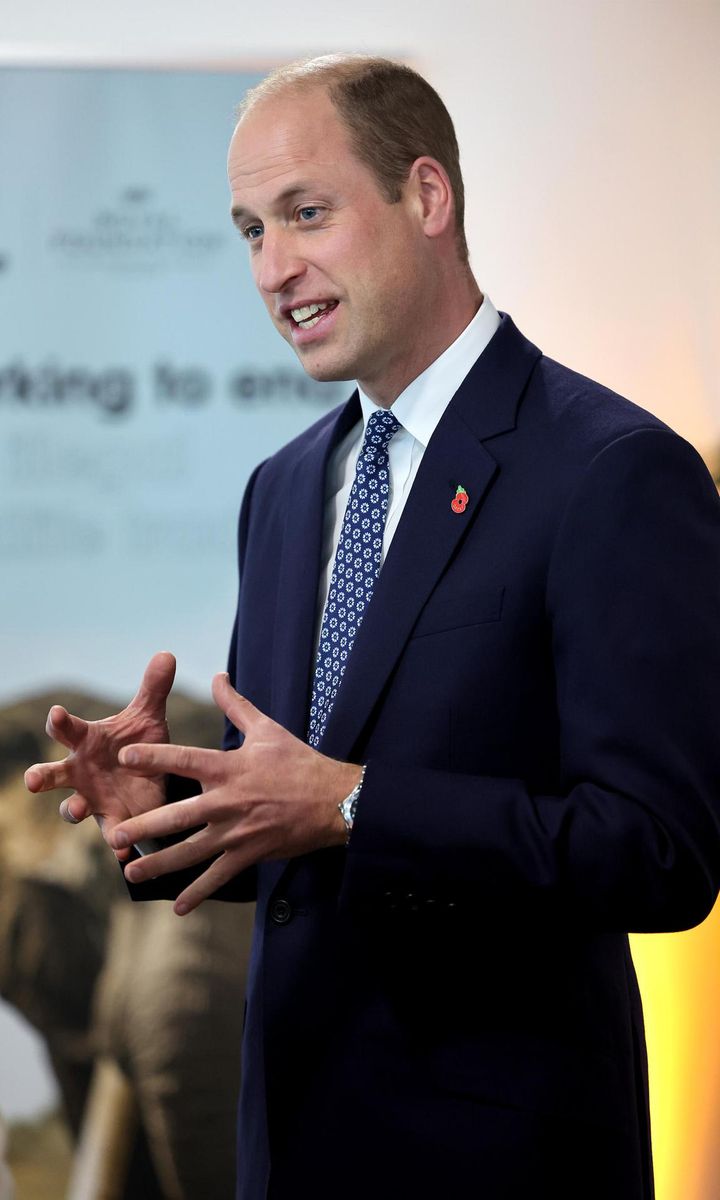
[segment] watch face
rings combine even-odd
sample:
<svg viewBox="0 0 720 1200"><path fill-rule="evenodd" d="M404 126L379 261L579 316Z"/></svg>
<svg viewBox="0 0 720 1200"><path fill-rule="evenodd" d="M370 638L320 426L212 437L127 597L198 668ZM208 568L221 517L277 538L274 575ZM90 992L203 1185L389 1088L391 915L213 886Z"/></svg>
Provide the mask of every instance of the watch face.
<svg viewBox="0 0 720 1200"><path fill-rule="evenodd" d="M352 829L357 808L360 793L365 772L365 768L363 768L361 779L350 794L342 801L337 805L340 811L348 831L348 838Z"/></svg>

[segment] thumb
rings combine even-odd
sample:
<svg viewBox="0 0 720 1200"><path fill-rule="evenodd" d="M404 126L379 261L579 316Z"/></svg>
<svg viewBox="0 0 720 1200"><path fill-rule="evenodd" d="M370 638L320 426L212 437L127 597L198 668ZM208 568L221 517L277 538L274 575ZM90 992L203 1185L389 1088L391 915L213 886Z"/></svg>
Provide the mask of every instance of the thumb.
<svg viewBox="0 0 720 1200"><path fill-rule="evenodd" d="M78 824L92 814L92 809L82 797L75 792L72 796L68 797L62 801L59 807L59 812L62 819L71 824Z"/></svg>
<svg viewBox="0 0 720 1200"><path fill-rule="evenodd" d="M239 694L232 686L227 673L218 673L212 680L212 695L216 704L241 733L247 733L263 714L247 699Z"/></svg>

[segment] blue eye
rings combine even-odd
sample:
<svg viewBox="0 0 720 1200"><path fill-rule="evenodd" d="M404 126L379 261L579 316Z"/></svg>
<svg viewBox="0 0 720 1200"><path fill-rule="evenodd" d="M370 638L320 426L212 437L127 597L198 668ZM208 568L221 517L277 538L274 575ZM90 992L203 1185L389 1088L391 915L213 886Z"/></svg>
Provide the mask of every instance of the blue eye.
<svg viewBox="0 0 720 1200"><path fill-rule="evenodd" d="M249 241L254 241L261 237L263 232L263 225L255 224L245 227L242 231L243 237Z"/></svg>
<svg viewBox="0 0 720 1200"><path fill-rule="evenodd" d="M314 206L303 206L299 211L299 215L302 221L313 221L320 211L318 207Z"/></svg>

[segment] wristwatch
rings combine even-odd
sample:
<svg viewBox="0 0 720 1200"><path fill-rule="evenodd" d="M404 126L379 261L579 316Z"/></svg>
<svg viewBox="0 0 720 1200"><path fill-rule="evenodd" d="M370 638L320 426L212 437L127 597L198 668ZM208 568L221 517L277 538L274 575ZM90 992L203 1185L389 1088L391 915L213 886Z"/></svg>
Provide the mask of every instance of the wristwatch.
<svg viewBox="0 0 720 1200"><path fill-rule="evenodd" d="M346 845L348 845L353 827L358 802L364 779L366 769L366 765L363 765L360 779L348 796L338 804L338 808L345 823L346 829Z"/></svg>

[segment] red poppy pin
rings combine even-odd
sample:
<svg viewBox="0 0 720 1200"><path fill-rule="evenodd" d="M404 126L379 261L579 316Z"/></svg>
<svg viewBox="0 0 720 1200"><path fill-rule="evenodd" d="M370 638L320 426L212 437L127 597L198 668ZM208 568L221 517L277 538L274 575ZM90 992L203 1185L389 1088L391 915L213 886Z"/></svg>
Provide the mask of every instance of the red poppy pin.
<svg viewBox="0 0 720 1200"><path fill-rule="evenodd" d="M451 502L451 507L454 513L463 513L465 510L469 500L468 493L462 485L458 485L455 496Z"/></svg>

